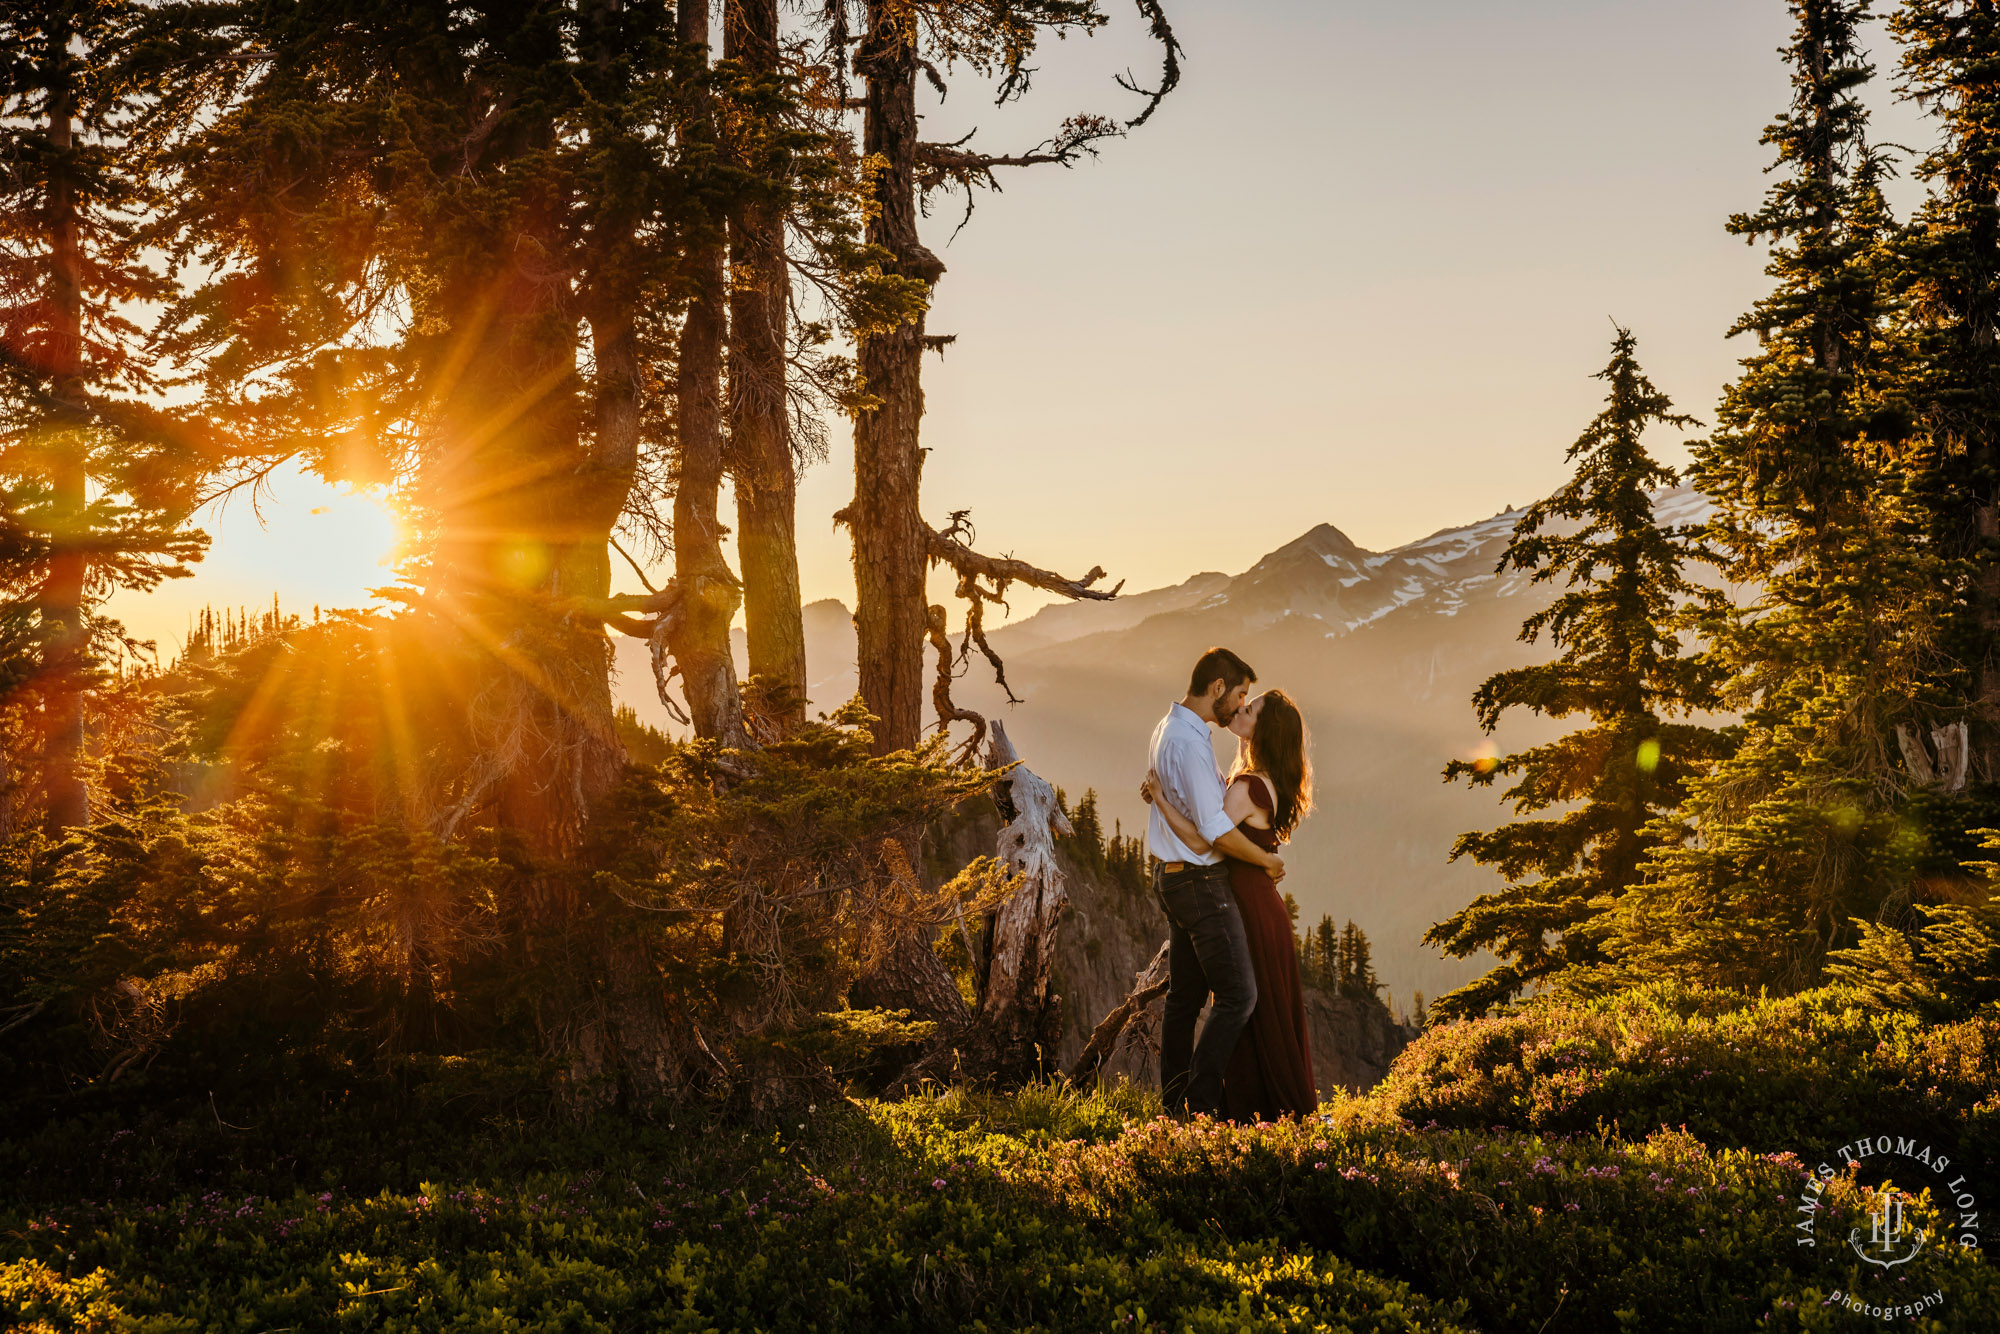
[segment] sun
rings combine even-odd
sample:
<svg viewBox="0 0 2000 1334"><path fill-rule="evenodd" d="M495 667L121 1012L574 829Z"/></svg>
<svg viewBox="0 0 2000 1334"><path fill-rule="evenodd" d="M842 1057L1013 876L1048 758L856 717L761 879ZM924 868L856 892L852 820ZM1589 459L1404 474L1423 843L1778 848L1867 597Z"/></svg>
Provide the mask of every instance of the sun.
<svg viewBox="0 0 2000 1334"><path fill-rule="evenodd" d="M405 532L388 494L325 481L293 465L277 471L255 497L244 492L197 515L196 523L213 538L206 556L186 578L170 580L152 595L125 590L114 596L108 609L139 639L157 641L171 657L202 608L268 608L275 596L285 612L311 618L313 608L360 608L378 604L372 592L395 582L395 562L405 554Z"/></svg>
<svg viewBox="0 0 2000 1334"><path fill-rule="evenodd" d="M351 565L363 557L378 567L390 567L403 552L407 530L395 512L387 495L344 485L311 508L307 516L321 525L313 545L341 553L342 563Z"/></svg>

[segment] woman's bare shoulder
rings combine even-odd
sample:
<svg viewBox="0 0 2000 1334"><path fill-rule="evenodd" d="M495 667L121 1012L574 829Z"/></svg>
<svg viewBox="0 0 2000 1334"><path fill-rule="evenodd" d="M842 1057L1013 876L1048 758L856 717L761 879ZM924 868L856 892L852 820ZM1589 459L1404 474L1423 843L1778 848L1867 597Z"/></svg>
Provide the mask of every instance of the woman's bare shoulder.
<svg viewBox="0 0 2000 1334"><path fill-rule="evenodd" d="M1268 799L1269 788L1267 779L1253 771L1245 771L1232 777L1227 795L1238 798L1244 815L1254 828L1263 829L1269 827L1265 803Z"/></svg>

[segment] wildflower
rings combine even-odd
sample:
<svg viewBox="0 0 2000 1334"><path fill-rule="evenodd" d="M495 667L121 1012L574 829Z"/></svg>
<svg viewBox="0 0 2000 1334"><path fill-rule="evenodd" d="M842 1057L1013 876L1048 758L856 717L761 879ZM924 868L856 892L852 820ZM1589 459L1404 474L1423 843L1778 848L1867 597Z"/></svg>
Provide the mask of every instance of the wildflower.
<svg viewBox="0 0 2000 1334"><path fill-rule="evenodd" d="M939 1178L933 1180L932 1185L934 1189L942 1190L946 1184L943 1179Z"/></svg>

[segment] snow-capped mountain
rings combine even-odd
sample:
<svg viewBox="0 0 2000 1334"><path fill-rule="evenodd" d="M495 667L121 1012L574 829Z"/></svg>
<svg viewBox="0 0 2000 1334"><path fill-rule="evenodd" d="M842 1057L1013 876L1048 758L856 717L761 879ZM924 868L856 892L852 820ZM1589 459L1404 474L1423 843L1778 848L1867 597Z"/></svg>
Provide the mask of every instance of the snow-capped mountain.
<svg viewBox="0 0 2000 1334"><path fill-rule="evenodd" d="M1524 511L1517 507L1464 527L1448 529L1382 553L1367 552L1331 524L1322 524L1266 556L1246 572L1209 589L1193 608L1256 631L1292 615L1320 622L1328 639L1373 626L1394 614L1453 616L1478 601L1516 597L1529 587L1530 577L1520 572L1496 573L1496 565ZM1110 604L1080 603L1048 608L1007 633L1037 638L1038 621L1054 612L1063 615L1063 639L1118 628L1108 617L1094 624L1091 616L1158 594L1144 594ZM1656 497L1656 516L1664 525L1700 524L1713 512L1709 500L1688 488L1678 488ZM1575 524L1551 524L1550 532L1573 531ZM1219 576L1202 575L1188 582L1220 580ZM1145 619L1126 612L1125 625Z"/></svg>

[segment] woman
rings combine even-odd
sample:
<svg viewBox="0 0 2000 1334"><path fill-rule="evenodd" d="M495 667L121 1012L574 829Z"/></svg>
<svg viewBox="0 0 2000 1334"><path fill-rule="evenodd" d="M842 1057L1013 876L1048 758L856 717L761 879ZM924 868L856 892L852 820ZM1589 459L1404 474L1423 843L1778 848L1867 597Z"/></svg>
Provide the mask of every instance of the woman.
<svg viewBox="0 0 2000 1334"><path fill-rule="evenodd" d="M1262 868L1230 859L1231 883L1240 909L1257 982L1258 1005L1233 1055L1225 1080L1223 1105L1226 1116L1238 1122L1274 1120L1287 1113L1304 1116L1318 1107L1291 916L1272 879ZM1286 841L1311 806L1311 774L1305 725L1296 704L1281 690L1271 690L1250 701L1228 725L1239 736L1239 752L1225 796L1225 811L1249 839L1270 852ZM1192 820L1164 797L1156 775L1149 773L1142 794L1159 808L1179 839L1198 852L1210 847Z"/></svg>

